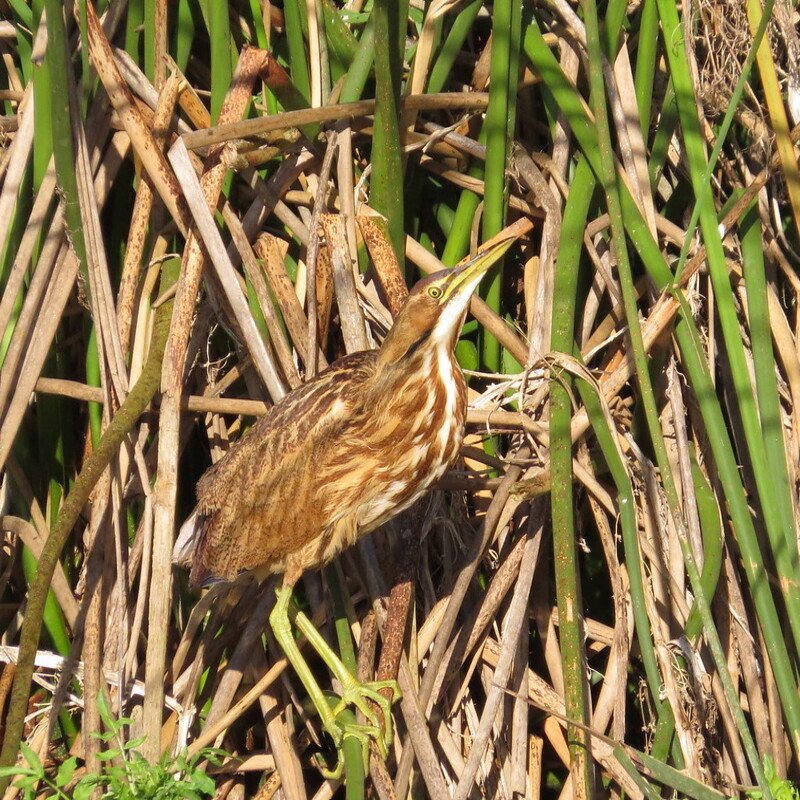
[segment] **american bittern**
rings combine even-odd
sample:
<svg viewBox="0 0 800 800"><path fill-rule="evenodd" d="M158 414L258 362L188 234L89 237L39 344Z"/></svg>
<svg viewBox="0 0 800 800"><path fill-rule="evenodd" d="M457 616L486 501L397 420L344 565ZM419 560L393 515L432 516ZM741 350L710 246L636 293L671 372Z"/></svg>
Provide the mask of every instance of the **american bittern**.
<svg viewBox="0 0 800 800"><path fill-rule="evenodd" d="M391 704L378 690L390 685L394 701L400 692L395 682L358 683L305 615L291 607L292 588L305 570L318 567L416 501L440 479L458 456L463 437L467 402L465 381L453 353L472 293L485 273L517 237L508 235L457 268L432 275L416 283L379 350L351 353L282 399L197 482L198 506L183 528L176 547L176 561L186 561L187 541L197 540L191 567L191 581L196 587L211 577L229 580L247 569L262 575L283 572L283 583L269 619L276 638L305 687L341 757L342 737L353 734L364 744L372 736L385 757L391 734ZM342 702L332 710L296 644L290 626L290 610L296 625L342 685ZM339 726L336 712L349 703L360 709L371 723L364 727ZM367 699L376 702L383 715L383 725Z"/></svg>

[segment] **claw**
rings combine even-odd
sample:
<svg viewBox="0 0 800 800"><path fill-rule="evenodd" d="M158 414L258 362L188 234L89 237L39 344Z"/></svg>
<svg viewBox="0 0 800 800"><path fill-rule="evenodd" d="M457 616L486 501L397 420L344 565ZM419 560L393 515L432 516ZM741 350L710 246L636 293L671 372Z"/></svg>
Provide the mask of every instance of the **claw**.
<svg viewBox="0 0 800 800"><path fill-rule="evenodd" d="M338 781L342 778L344 771L344 761L342 749L338 745L336 749L337 757L337 763L334 769L329 769L325 763L320 753L315 753L312 759L313 763L319 771L323 778L329 780Z"/></svg>
<svg viewBox="0 0 800 800"><path fill-rule="evenodd" d="M368 764L369 748L370 741L380 742L381 736L380 730L370 726L343 722L337 717L336 724L337 734L341 737L341 741L347 738L353 738L357 740L361 748L363 762L366 768ZM314 756L315 764L324 778L334 780L341 780L344 770L344 761L343 750L340 743L337 747L337 762L335 768L331 769L323 762L320 754Z"/></svg>
<svg viewBox="0 0 800 800"><path fill-rule="evenodd" d="M385 759L388 755L388 749L394 737L391 710L392 704L403 695L397 682L392 680L360 683L349 672L338 676L342 685L342 697L337 709L352 706L359 710L369 722L370 726L358 726L363 731L369 731L379 750L381 757ZM389 700L379 691L386 688L392 689L392 696ZM371 704L378 706L378 713Z"/></svg>
<svg viewBox="0 0 800 800"><path fill-rule="evenodd" d="M338 747L337 738L349 736L357 738L368 753L370 739L374 741L382 758L387 759L389 747L394 738L391 711L391 705L402 695L396 681L378 681L361 683L348 672L339 670L338 677L342 686L342 693L331 713L335 719L336 735L329 731ZM357 725L350 723L342 723L339 718L340 712L353 707L362 713L369 724L365 725ZM389 687L392 691L392 699L387 699L379 691Z"/></svg>

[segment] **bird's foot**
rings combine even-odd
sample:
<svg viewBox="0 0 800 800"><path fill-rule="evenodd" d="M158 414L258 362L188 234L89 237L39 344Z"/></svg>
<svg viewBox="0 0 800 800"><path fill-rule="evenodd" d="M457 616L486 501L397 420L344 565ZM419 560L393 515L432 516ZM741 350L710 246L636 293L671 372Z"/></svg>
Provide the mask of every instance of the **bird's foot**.
<svg viewBox="0 0 800 800"><path fill-rule="evenodd" d="M343 743L346 738L356 739L360 745L363 761L367 766L370 743L374 742L380 756L385 760L388 755L388 748L394 738L391 711L392 704L402 696L397 680L360 682L349 672L342 674L340 670L338 677L342 687L342 695L333 699L328 695L331 704L320 717L324 727L333 740L337 753L337 765L333 770L318 762L318 766L325 778L341 779L344 767ZM356 724L351 708L360 711L367 720L367 724ZM380 690L391 689L391 698L384 697Z"/></svg>
<svg viewBox="0 0 800 800"><path fill-rule="evenodd" d="M327 766L320 753L315 754L314 759L315 764L324 778L334 780L339 780L343 777L345 765L345 740L351 738L356 740L359 744L362 762L366 767L368 763L369 748L370 742L376 740L376 731L372 726L364 725L359 725L354 722L342 720L342 716L353 718L353 714L348 710L345 714L339 717L331 728L325 725L326 730L334 741L337 759L336 766L332 769Z"/></svg>
<svg viewBox="0 0 800 800"><path fill-rule="evenodd" d="M277 602L270 616L270 621L277 640L307 691L311 702L319 714L322 725L331 738L337 750L337 765L334 771L325 770L326 776L340 775L343 764L342 744L346 738L353 737L360 741L365 760L371 740L383 759L387 758L389 746L394 738L391 713L391 705L402 696L398 683L394 680L386 681L359 682L304 613L291 605L291 587L285 586L278 590ZM332 700L324 693L301 654L292 634L290 618L320 657L341 686L341 695ZM361 712L366 719L366 724L356 724L351 708ZM387 698L380 691L390 689L392 694Z"/></svg>
<svg viewBox="0 0 800 800"><path fill-rule="evenodd" d="M341 698L333 712L336 717L342 709L352 706L363 714L369 724L356 727L365 732L375 743L381 756L385 760L388 755L388 747L394 739L391 709L392 705L403 695L396 680L360 682L349 672L337 676L341 684L342 692ZM391 689L391 698L385 697L380 691L384 689Z"/></svg>

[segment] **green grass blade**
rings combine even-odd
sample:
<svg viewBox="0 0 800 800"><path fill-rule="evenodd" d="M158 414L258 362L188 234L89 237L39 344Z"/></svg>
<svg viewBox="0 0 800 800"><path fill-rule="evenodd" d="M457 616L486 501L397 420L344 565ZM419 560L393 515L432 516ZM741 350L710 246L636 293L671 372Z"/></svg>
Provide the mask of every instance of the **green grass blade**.
<svg viewBox="0 0 800 800"><path fill-rule="evenodd" d="M306 12L303 0L287 0L284 4L285 32L289 54L289 69L294 85L306 100L306 104L310 103L311 96L309 67L303 35L302 19Z"/></svg>
<svg viewBox="0 0 800 800"><path fill-rule="evenodd" d="M426 91L430 93L437 93L443 91L450 75L454 64L462 48L467 36L472 28L482 5L481 0L470 0L458 12L448 32L431 69Z"/></svg>
<svg viewBox="0 0 800 800"><path fill-rule="evenodd" d="M658 50L658 38L659 24L656 0L643 0L639 18L638 36L634 82L639 115L640 127L644 136L644 141L648 142L648 136L653 98L654 80L656 72L656 62ZM663 112L664 104L660 106Z"/></svg>
<svg viewBox="0 0 800 800"><path fill-rule="evenodd" d="M337 7L329 0L320 0L324 19L324 28L331 56L335 58L345 70L349 68L355 56L358 46L358 41L344 22Z"/></svg>
<svg viewBox="0 0 800 800"><path fill-rule="evenodd" d="M704 556L701 579L705 595L710 599L714 596L722 565L724 553L723 546L723 532L717 504L713 491L699 467L693 454L692 456L692 476L701 530ZM696 603L693 605L684 627L685 636L691 641L702 632L702 620Z"/></svg>

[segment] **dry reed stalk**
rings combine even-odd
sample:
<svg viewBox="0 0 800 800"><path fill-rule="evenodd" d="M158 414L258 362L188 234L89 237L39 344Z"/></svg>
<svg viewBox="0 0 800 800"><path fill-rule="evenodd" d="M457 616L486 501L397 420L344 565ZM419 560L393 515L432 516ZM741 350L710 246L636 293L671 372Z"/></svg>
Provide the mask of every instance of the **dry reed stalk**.
<svg viewBox="0 0 800 800"><path fill-rule="evenodd" d="M359 214L357 220L360 232L368 249L380 283L387 300L389 309L393 316L397 315L402 307L408 295L408 290L405 280L400 271L399 264L389 241L384 221L379 217Z"/></svg>
<svg viewBox="0 0 800 800"><path fill-rule="evenodd" d="M54 162L51 160L44 178L36 195L29 217L29 221L18 247L0 302L0 325L4 331L9 323L15 301L23 285L27 268L32 256L37 240L40 236L49 209L55 196L56 183ZM63 207L59 204L48 228L46 239L51 242L60 242L64 230ZM48 257L42 265L45 269L51 261ZM44 280L47 276L43 269L43 277L39 280Z"/></svg>
<svg viewBox="0 0 800 800"><path fill-rule="evenodd" d="M454 794L455 800L465 800L469 796L482 755L491 734L493 724L510 677L519 638L522 632L531 584L538 557L542 537L538 531L532 531L525 545L512 598L506 618L503 623L502 644L496 668L492 677L492 684L486 699L478 729L473 740L469 755Z"/></svg>
<svg viewBox="0 0 800 800"><path fill-rule="evenodd" d="M257 136L276 130L302 127L306 125L336 121L374 114L375 100L365 100L357 102L333 105L297 111L288 111L273 115L234 123L220 124L214 127L182 135L187 149L194 150L234 139L240 139ZM446 108L462 110L484 110L488 102L488 95L481 93L441 93L406 97L404 103L406 107L421 110L430 110Z"/></svg>
<svg viewBox="0 0 800 800"><path fill-rule="evenodd" d="M444 166L437 160L428 156L421 156L420 161L420 166L458 188L467 189L475 194L483 196L485 183L483 180ZM508 204L509 208L520 212L527 217L534 219L541 217L543 213L536 207L513 193L509 195Z"/></svg>
<svg viewBox="0 0 800 800"><path fill-rule="evenodd" d="M189 227L187 214L182 202L180 188L150 128L146 123L121 75L108 40L99 22L92 2L87 2L86 7L89 51L93 64L123 127L130 137L131 143L155 188L181 232L185 234Z"/></svg>
<svg viewBox="0 0 800 800"><path fill-rule="evenodd" d="M15 439L31 394L42 369L78 274L78 262L72 250L64 244L54 241L48 255L54 262L53 272L48 272L47 262L40 257L39 262L44 280L37 284L37 291L28 291L0 376L0 386L8 387L6 391L11 395L4 412L4 423L0 429L0 465L4 464ZM103 163L98 169L94 190L98 204L102 207L114 178L125 156L129 143L125 135L113 137ZM24 361L20 360L24 351Z"/></svg>
<svg viewBox="0 0 800 800"><path fill-rule="evenodd" d="M214 726L224 713L228 710L240 683L249 660L251 651L264 631L265 622L274 603L274 593L268 583L262 590L252 607L252 613L248 622L241 631L236 646L231 655L225 670L216 680L211 706L206 716L205 725Z"/></svg>
<svg viewBox="0 0 800 800"><path fill-rule="evenodd" d="M272 690L261 695L259 703L266 723L266 731L272 753L274 757L276 773L280 780L281 789L288 800L302 800L307 796L300 762L293 746L291 734L282 716L279 712L280 697ZM259 649L254 651L255 657L248 666L249 677L254 680L267 669L266 659Z"/></svg>
<svg viewBox="0 0 800 800"><path fill-rule="evenodd" d="M97 199L92 189L92 177L85 131L77 113L79 102L72 84L70 108L77 152L76 165L78 196L86 246L88 275L100 364L101 386L104 393L103 428L107 427L112 415L127 396L129 384L119 337L119 327L114 304L100 223ZM97 702L107 689L102 682L103 616L102 609L111 586L111 548L105 547L105 565L99 564L100 573L92 574L91 563L87 574L88 604L83 633L83 653L86 695L83 725L83 742L88 768L96 772L100 767L100 742L90 733L100 729L100 715ZM110 467L106 469L98 484L90 522L90 547L100 542L107 543L109 535L108 505L113 496L120 497L119 478L127 473L127 449L121 448L119 470ZM123 572L127 578L121 556L121 541L117 535L117 571L123 598L120 607L126 606ZM112 517L118 522L119 502L112 506Z"/></svg>
<svg viewBox="0 0 800 800"><path fill-rule="evenodd" d="M295 292L295 288L286 270L284 259L287 248L285 242L265 232L259 236L254 245L254 250L262 265L271 291L279 307L295 349L304 363L308 364L307 344L308 321ZM328 364L322 352L318 350L316 358L319 366L324 369Z"/></svg>
<svg viewBox="0 0 800 800"><path fill-rule="evenodd" d="M143 727L147 739L143 753L152 761L159 759L164 689L163 685L172 576L171 555L175 523L175 506L178 447L180 431L180 401L189 335L205 257L196 236L192 235L186 242L170 330L170 336L162 369L162 402L159 425L158 471L154 504L154 527L149 615ZM219 118L225 120L240 117L248 101L251 89L263 62L263 54L253 49L246 49L240 60L231 90L225 100ZM215 208L225 171L221 164L221 148L216 148L206 159L203 186L205 196L200 200L210 218L209 208ZM192 165L185 179L195 178Z"/></svg>
<svg viewBox="0 0 800 800"><path fill-rule="evenodd" d="M418 694L418 701L427 714L431 703L436 700L433 692L436 674L445 655L450 637L470 582L481 559L486 546L493 537L509 495L511 486L520 476L523 470L516 466L510 466L495 494L483 521L483 531L480 540L475 543L469 555L469 559L462 567L448 599L448 604L440 625L428 662ZM398 796L403 796L407 790L411 766L411 752L406 745L396 773L395 782L395 790Z"/></svg>
<svg viewBox="0 0 800 800"><path fill-rule="evenodd" d="M245 273L254 291L267 327L270 345L274 351L282 373L291 389L300 384L300 376L294 362L289 343L268 291L262 272L243 226L227 201L223 209L223 218L231 235L232 242L241 258ZM222 265L228 281L235 276L232 263L228 261ZM244 314L244 310L240 307L239 314Z"/></svg>
<svg viewBox="0 0 800 800"><path fill-rule="evenodd" d="M111 471L108 467L103 473L95 489L95 496L88 531L89 547L93 557L89 558L86 573L86 591L82 605L85 616L82 655L84 666L84 684L85 694L82 734L83 749L88 770L96 772L100 769L100 743L93 734L103 729L97 700L107 692L101 674L102 628L102 606L106 585L104 578L103 554L107 547L108 529L106 515L110 498L111 480Z"/></svg>
<svg viewBox="0 0 800 800"><path fill-rule="evenodd" d="M3 161L4 173L2 187L0 194L0 241L6 242L13 219L13 210L33 145L34 127L33 85L32 82L27 88L22 102L18 108L17 116L22 118L13 141L8 148Z"/></svg>
<svg viewBox="0 0 800 800"><path fill-rule="evenodd" d="M267 389L274 400L280 399L286 391L267 343L262 338L247 303L240 275L236 272L228 257L221 235L214 222L212 207L208 205L203 184L199 181L188 152L178 138L170 151L170 160L180 181L184 197L194 219L196 240L207 256L215 274L216 282L223 291L216 301L222 300L229 311L234 330L242 337L247 347L258 377ZM224 173L224 164L219 164L219 187Z"/></svg>
<svg viewBox="0 0 800 800"><path fill-rule="evenodd" d="M143 173L135 196L123 265L117 299L117 314L119 321L119 335L125 355L129 351L134 301L137 288L139 284L139 275L147 237L147 230L153 207L153 186L147 174ZM181 89L181 78L174 71L164 84L158 99L153 122L156 143L166 143L168 127Z"/></svg>
<svg viewBox="0 0 800 800"><path fill-rule="evenodd" d="M336 127L337 135L337 148L336 183L340 212L344 217L351 260L355 263L358 259L358 242L356 224L355 195L354 159L353 148L353 133L350 124L341 123Z"/></svg>
<svg viewBox="0 0 800 800"><path fill-rule="evenodd" d="M605 557L608 565L615 610L613 633L601 691L594 705L592 723L597 730L604 731L611 724L611 738L622 742L625 737L625 679L633 632L633 620L628 608L626 580L617 556L610 516L595 500L590 499L590 508L598 528ZM584 463L589 462L588 452L585 447L581 449Z"/></svg>
<svg viewBox="0 0 800 800"><path fill-rule="evenodd" d="M334 287L346 349L348 353L371 349L367 336L365 321L358 301L353 270L346 241L343 220L339 215L320 214L320 223L327 242L333 268ZM312 329L314 314L309 314L309 330Z"/></svg>
<svg viewBox="0 0 800 800"><path fill-rule="evenodd" d="M536 673L529 669L529 700L532 706L550 714L550 721L546 726L546 732L551 736L550 743L558 749L557 736L561 736L561 728L566 729L566 719L564 715L563 694L557 692ZM589 745L592 753L624 791L638 800L643 800L642 792L617 762L613 752L612 744L602 735L590 736ZM492 669L497 666L499 655L499 645L492 639L487 639L480 656ZM570 762L566 744L566 740L562 739L561 756L566 765ZM552 726L559 730L557 735Z"/></svg>
<svg viewBox="0 0 800 800"><path fill-rule="evenodd" d="M309 225L310 235L306 253L306 293L307 327L305 348L308 358L306 365L307 378L313 378L318 372L317 353L317 343L320 338L318 331L319 320L317 290L317 271L319 255L321 248L320 234L323 227L323 217L327 218L325 211L327 201L328 183L333 161L337 148L337 134L333 132L328 135L325 155L319 172L317 190L314 201L313 209ZM337 287L337 296L343 323L351 318L344 309L348 307L352 315L352 308L345 305L339 300ZM325 226L324 230L328 244L328 253L332 250L330 235L337 234ZM368 349L355 344L357 350Z"/></svg>

